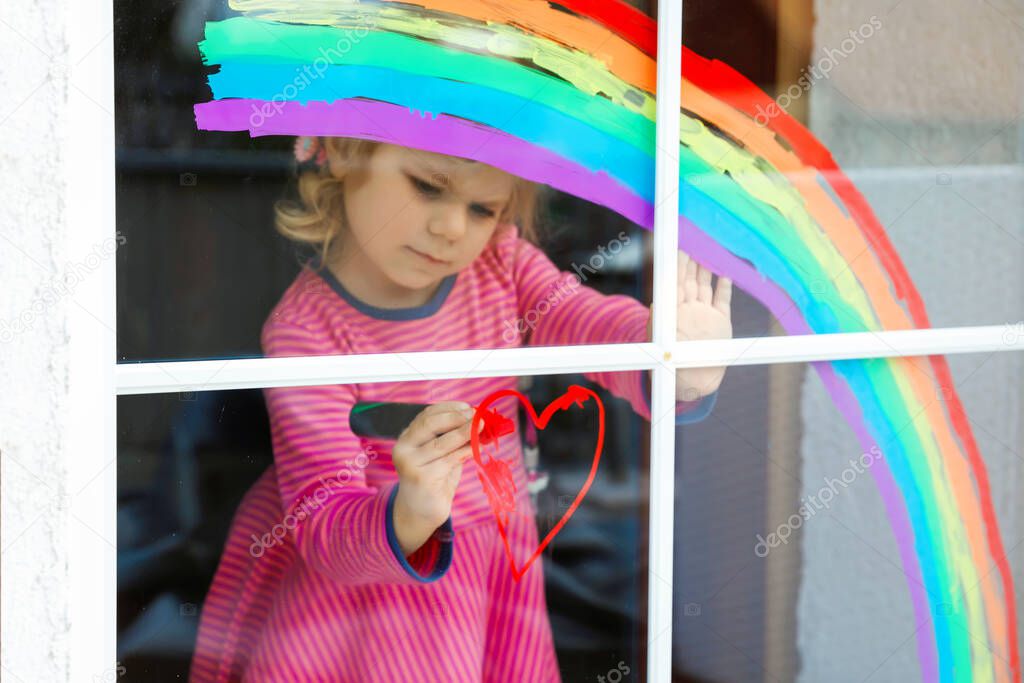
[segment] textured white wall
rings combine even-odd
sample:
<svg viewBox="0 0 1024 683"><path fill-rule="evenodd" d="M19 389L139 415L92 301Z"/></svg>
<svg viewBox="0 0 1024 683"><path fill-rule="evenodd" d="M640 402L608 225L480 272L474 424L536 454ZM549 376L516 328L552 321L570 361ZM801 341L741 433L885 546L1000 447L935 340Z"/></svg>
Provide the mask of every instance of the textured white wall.
<svg viewBox="0 0 1024 683"><path fill-rule="evenodd" d="M102 647L103 635L114 632L108 614L113 598L113 539L102 514L112 494L111 437L101 416L114 409L109 367L114 361L112 299L111 260L117 241L103 242L104 226L112 226L112 196L101 189L112 170L112 113L104 102L110 102L109 72L110 18L101 4L40 0L30 3L5 3L0 16L0 82L6 95L0 107L3 141L0 149L0 356L0 409L2 626L2 676L3 681L102 681L113 664L113 649ZM72 626L85 638L70 638Z"/></svg>
<svg viewBox="0 0 1024 683"><path fill-rule="evenodd" d="M68 514L60 492L66 477L69 452L64 430L68 390L68 340L66 299L32 306L69 257L64 248L69 227L62 196L68 180L63 171L67 87L64 3L59 0L40 0L30 3L4 3L0 25L0 84L6 95L0 107L3 143L0 147L0 264L0 434L2 454L2 587L3 679L13 681L68 681L69 673Z"/></svg>
<svg viewBox="0 0 1024 683"><path fill-rule="evenodd" d="M992 324L1024 319L1024 178L1021 151L1022 66L1024 62L1024 4L1016 0L870 1L817 0L814 42L818 59L875 16L882 28L839 60L827 79L817 80L810 94L811 127L872 204L923 297L934 326ZM913 616L896 546L871 475L863 475L840 493L825 514L821 513L804 525L802 575L797 617L801 681L919 681ZM950 355L948 362L987 468L1006 550L1016 546L1024 530L1018 493L1024 474L1022 439L1024 353ZM802 498L819 492L826 477L836 477L861 448L827 397L817 374L807 374L802 400L803 441ZM1008 558L1019 576L1024 560L1018 547Z"/></svg>

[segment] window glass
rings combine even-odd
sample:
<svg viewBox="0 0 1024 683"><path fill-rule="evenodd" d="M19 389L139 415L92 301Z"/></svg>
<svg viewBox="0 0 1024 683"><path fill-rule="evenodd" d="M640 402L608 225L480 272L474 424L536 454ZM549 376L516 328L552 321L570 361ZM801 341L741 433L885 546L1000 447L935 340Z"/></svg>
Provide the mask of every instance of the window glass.
<svg viewBox="0 0 1024 683"><path fill-rule="evenodd" d="M851 5L840 0L772 4L747 0L691 0L684 7L684 65L681 167L681 234L684 248L768 309L779 323L764 334L807 334L992 324L1020 320L1024 305L1022 207L1022 64L1020 49L1021 6L1010 3L947 2L939 12L922 4L897 2Z"/></svg>
<svg viewBox="0 0 1024 683"><path fill-rule="evenodd" d="M518 2L511 14L483 2L450 3L438 0L419 7L390 3L307 3L234 1L173 5L156 12L144 2L119 3L115 41L118 228L127 242L118 262L119 361L186 360L261 356L269 327L292 324L320 330L333 352L344 354L648 341L651 268L650 237L654 180L654 22L642 8Z"/></svg>
<svg viewBox="0 0 1024 683"><path fill-rule="evenodd" d="M1009 680L1021 643L1013 641L1022 567L1020 488L1024 471L1020 442L1023 354L1006 352L882 360L730 368L719 402L708 418L677 435L676 534L674 587L674 670L680 680L722 681L931 680L966 666L974 677Z"/></svg>
<svg viewBox="0 0 1024 683"><path fill-rule="evenodd" d="M383 384L337 385L120 397L118 408L118 659L127 670L125 680L170 681L217 666L263 673L278 680L340 677L354 665L369 667L362 680L423 680L441 670L449 680L473 667L511 667L517 680L540 680L556 666L564 680L593 680L614 670L636 681L645 665L649 487L649 393L641 371ZM403 544L417 525L400 522L404 509L426 510L425 501L446 500L412 475L408 451L395 440L408 430L404 445L420 440L413 419L423 405L444 406L444 401L466 401L484 415L504 417L483 423L487 434L456 476L448 515L416 549ZM684 426L708 420L717 397L677 404L676 414L661 416ZM397 657L429 646L437 648L420 662ZM466 433L445 445L464 450ZM344 629L365 629L359 638Z"/></svg>

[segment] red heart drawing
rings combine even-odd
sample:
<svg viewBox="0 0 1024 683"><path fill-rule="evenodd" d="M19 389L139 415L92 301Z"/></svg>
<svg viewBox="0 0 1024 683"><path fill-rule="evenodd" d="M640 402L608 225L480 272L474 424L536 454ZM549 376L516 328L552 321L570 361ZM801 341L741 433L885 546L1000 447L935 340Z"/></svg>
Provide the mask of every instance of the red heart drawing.
<svg viewBox="0 0 1024 683"><path fill-rule="evenodd" d="M471 441L473 456L478 466L478 476L487 496L505 547L515 581L519 580L572 516L593 482L599 463L604 440L605 414L603 404L597 394L586 388L572 384L563 395L552 401L538 418L530 400L521 393L512 389L501 390L490 395L475 409L471 430ZM484 463L480 453L481 443L491 444L496 453L500 434L506 433L509 420L495 411L488 411L487 407L495 401L506 396L516 396L525 407L535 427L541 431L546 427L552 415L559 410L566 410L575 405L582 408L585 402L592 397L597 405L599 413L598 438L589 475L567 511L539 544L537 548L521 568L517 567L507 536L509 514L515 510L515 486L508 463L490 456L488 462ZM482 420L485 428L483 441L477 427Z"/></svg>

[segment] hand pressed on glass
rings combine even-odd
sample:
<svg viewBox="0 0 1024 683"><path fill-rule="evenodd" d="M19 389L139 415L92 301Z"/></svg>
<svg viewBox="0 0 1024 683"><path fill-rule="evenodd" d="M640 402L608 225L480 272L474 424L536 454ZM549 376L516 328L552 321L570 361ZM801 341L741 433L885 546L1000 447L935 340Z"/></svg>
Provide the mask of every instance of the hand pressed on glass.
<svg viewBox="0 0 1024 683"><path fill-rule="evenodd" d="M726 277L719 277L716 287L712 288L712 271L692 260L685 252L677 251L677 332L676 337L678 341L717 339L728 339L732 337L731 313L732 280ZM681 368L676 371L676 400L693 400L710 394L719 388L726 370L725 366L713 367ZM653 307L652 303L652 315L648 322L648 339L652 339Z"/></svg>

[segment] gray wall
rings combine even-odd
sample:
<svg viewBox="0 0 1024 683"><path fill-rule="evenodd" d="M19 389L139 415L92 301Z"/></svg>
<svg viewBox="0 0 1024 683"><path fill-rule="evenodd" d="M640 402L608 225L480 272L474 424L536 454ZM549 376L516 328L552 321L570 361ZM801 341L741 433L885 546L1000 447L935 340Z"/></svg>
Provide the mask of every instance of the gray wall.
<svg viewBox="0 0 1024 683"><path fill-rule="evenodd" d="M827 79L816 81L810 93L811 127L873 205L923 297L934 326L997 324L1024 319L1024 182L1020 115L1024 94L1024 4L1018 0L871 1L816 0L815 60L875 15L882 28L840 60ZM919 680L912 610L895 543L875 483L865 475L841 492L826 515L816 517L803 527L803 562L797 614L800 681ZM1024 530L1018 493L1024 471L1022 440L1024 353L956 355L947 359L988 471L996 510L1012 569L1019 572L1024 564L1018 545ZM862 450L828 398L816 373L807 373L801 405L803 426L801 496L813 495Z"/></svg>

